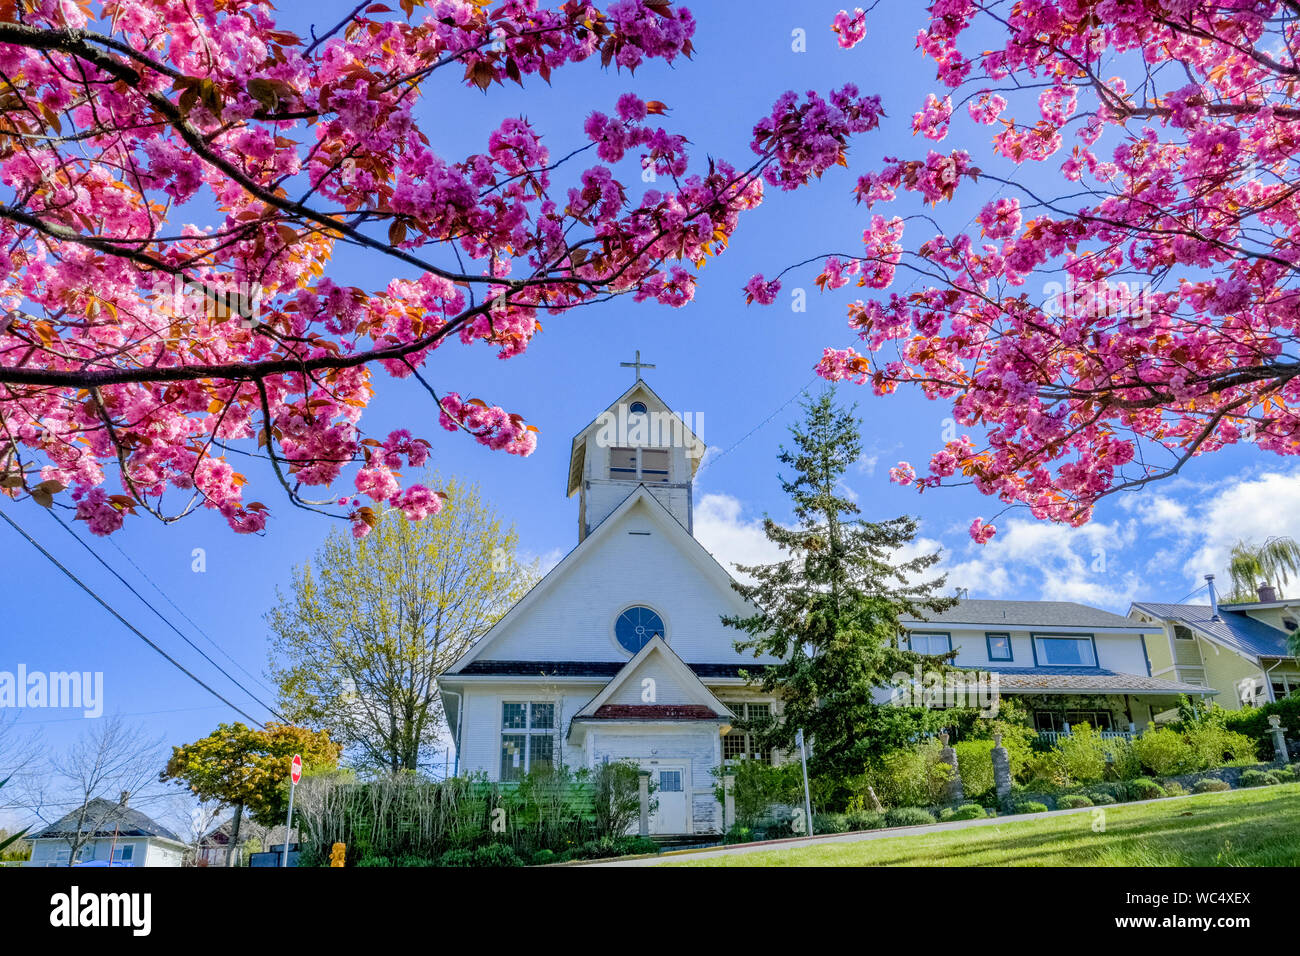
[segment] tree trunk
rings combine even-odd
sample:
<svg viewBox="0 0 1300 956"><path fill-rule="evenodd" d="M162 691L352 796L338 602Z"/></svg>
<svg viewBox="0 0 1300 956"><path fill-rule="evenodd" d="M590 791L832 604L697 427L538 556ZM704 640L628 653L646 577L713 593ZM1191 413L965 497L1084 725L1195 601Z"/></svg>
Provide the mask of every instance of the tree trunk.
<svg viewBox="0 0 1300 956"><path fill-rule="evenodd" d="M235 805L235 812L227 854L227 867L233 867L237 865L235 861L237 857L243 810L244 805L241 802Z"/></svg>

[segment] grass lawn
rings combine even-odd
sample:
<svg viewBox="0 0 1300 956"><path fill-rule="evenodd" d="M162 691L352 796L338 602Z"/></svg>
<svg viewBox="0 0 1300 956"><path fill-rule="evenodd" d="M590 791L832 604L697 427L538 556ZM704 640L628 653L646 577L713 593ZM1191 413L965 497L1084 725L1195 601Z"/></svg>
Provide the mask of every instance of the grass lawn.
<svg viewBox="0 0 1300 956"><path fill-rule="evenodd" d="M954 831L899 836L851 843L822 844L697 859L683 858L665 865L688 866L1300 866L1300 782L1182 798L1172 798L1138 806L1115 805L1104 807L1104 832L1094 832L1094 813L1088 812L1020 822L1010 816L1006 822Z"/></svg>

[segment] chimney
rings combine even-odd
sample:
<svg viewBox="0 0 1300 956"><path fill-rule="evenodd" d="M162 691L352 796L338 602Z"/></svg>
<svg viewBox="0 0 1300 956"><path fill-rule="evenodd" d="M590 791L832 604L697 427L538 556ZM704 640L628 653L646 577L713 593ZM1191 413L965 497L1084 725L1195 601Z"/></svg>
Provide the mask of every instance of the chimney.
<svg viewBox="0 0 1300 956"><path fill-rule="evenodd" d="M119 806L125 808L128 804L130 796L130 791L121 791L119 798Z"/></svg>
<svg viewBox="0 0 1300 956"><path fill-rule="evenodd" d="M1207 584L1211 607L1213 620L1220 620L1218 598L1214 583L1215 575L1208 574L1204 576Z"/></svg>
<svg viewBox="0 0 1300 956"><path fill-rule="evenodd" d="M1257 588L1258 600L1262 603L1275 603L1278 599L1276 589L1266 582L1261 582Z"/></svg>

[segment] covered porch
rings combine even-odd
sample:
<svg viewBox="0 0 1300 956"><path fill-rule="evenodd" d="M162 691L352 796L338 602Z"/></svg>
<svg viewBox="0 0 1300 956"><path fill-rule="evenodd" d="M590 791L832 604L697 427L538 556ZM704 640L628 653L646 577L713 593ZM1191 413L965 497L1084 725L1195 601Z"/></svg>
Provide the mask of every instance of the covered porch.
<svg viewBox="0 0 1300 956"><path fill-rule="evenodd" d="M1072 734L1073 727L1086 723L1105 738L1130 740L1167 719L1175 712L1182 696L1202 702L1218 692L1209 687L1147 676L1115 673L1102 668L1039 667L1020 671L1003 670L997 674L999 694L1018 700L1030 713L1040 740L1051 745Z"/></svg>

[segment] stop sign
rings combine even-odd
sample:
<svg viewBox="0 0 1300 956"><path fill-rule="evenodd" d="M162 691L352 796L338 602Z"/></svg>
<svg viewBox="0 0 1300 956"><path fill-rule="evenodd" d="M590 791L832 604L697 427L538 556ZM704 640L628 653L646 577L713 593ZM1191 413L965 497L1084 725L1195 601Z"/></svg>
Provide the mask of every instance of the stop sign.
<svg viewBox="0 0 1300 956"><path fill-rule="evenodd" d="M294 755L291 765L291 778L294 785L300 781L302 773L302 759L300 755Z"/></svg>

